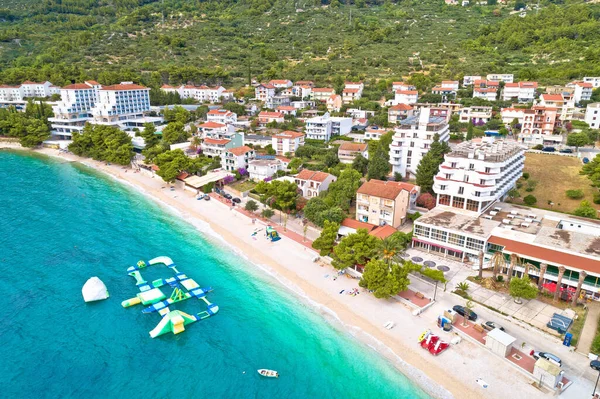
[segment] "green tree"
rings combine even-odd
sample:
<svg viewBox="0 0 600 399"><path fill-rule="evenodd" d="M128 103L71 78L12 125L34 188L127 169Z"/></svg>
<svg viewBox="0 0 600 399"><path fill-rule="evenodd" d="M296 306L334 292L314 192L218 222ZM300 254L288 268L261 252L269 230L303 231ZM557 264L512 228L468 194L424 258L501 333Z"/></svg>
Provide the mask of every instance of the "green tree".
<svg viewBox="0 0 600 399"><path fill-rule="evenodd" d="M140 134L141 136L144 140L147 148L153 147L157 145L160 141L160 137L156 134L156 128L154 124L150 123L145 123L144 128Z"/></svg>
<svg viewBox="0 0 600 399"><path fill-rule="evenodd" d="M133 155L133 147L131 143L131 137L117 127L113 126L87 124L81 132L74 132L72 136L73 141L69 146L69 150L75 154L81 156L90 157L94 159L124 165L129 164Z"/></svg>
<svg viewBox="0 0 600 399"><path fill-rule="evenodd" d="M584 132L579 132L581 133L572 133L567 136L567 145L576 147L576 152L578 151L579 147L585 146L591 143L590 142L588 135Z"/></svg>
<svg viewBox="0 0 600 399"><path fill-rule="evenodd" d="M344 210L348 210L350 208L351 202L355 197L359 186L362 175L357 171L351 168L349 168L342 171L336 181L331 183L328 188L327 193L324 199L325 203L330 207L336 206Z"/></svg>
<svg viewBox="0 0 600 399"><path fill-rule="evenodd" d="M180 106L176 106L172 108L166 108L163 112L163 116L166 122L170 123L175 122L185 125L189 121L191 120L191 113L184 108Z"/></svg>
<svg viewBox="0 0 600 399"><path fill-rule="evenodd" d="M368 160L368 171L367 180L375 179L380 180L385 180L390 170L390 165L388 160L389 156L385 151L382 145L379 145L376 150L372 157Z"/></svg>
<svg viewBox="0 0 600 399"><path fill-rule="evenodd" d="M472 123L469 123L469 125L467 129L466 140L469 141L473 139L474 133L474 128Z"/></svg>
<svg viewBox="0 0 600 399"><path fill-rule="evenodd" d="M523 202L527 205L529 206L533 206L537 201L537 199L535 196L531 195L527 195L527 196L523 198Z"/></svg>
<svg viewBox="0 0 600 399"><path fill-rule="evenodd" d="M371 259L366 265L361 279L358 285L372 291L375 297L380 298L389 298L407 289L410 282L408 275L410 268L402 266L398 264L392 264L390 268L384 261L376 259Z"/></svg>
<svg viewBox="0 0 600 399"><path fill-rule="evenodd" d="M365 265L368 260L374 257L377 253L379 243L379 239L377 237L370 235L366 229L358 229L356 233L351 234L343 238L340 242L334 249L332 266L340 270L357 265Z"/></svg>
<svg viewBox="0 0 600 399"><path fill-rule="evenodd" d="M579 174L584 175L590 179L592 186L600 188L600 154L597 154L591 161L586 164L584 164Z"/></svg>
<svg viewBox="0 0 600 399"><path fill-rule="evenodd" d="M297 192L298 188L294 182L274 180L275 181L267 182L261 181L255 188L256 192L261 195L261 201L262 201L268 204L272 207L281 210L290 210L294 208L296 199L298 195Z"/></svg>
<svg viewBox="0 0 600 399"><path fill-rule="evenodd" d="M272 209L266 208L267 209L263 209L262 213L261 211L261 216L267 219L269 219L274 216L274 212Z"/></svg>
<svg viewBox="0 0 600 399"><path fill-rule="evenodd" d="M163 130L162 133L163 141L168 144L172 144L185 142L190 136L189 132L186 132L184 128L186 126L181 122L177 121L169 123Z"/></svg>
<svg viewBox="0 0 600 399"><path fill-rule="evenodd" d="M336 241L339 228L339 224L337 223L326 220L324 223L324 227L320 235L312 244L313 248L319 250L321 256L325 256L329 255L332 251Z"/></svg>
<svg viewBox="0 0 600 399"><path fill-rule="evenodd" d="M407 239L411 235L402 232L398 232L391 235L380 241L377 249L379 258L385 261L389 265L395 260L396 256L406 249L407 246L411 239Z"/></svg>
<svg viewBox="0 0 600 399"><path fill-rule="evenodd" d="M258 210L258 204L253 200L248 200L245 206L245 210L252 212L254 212Z"/></svg>
<svg viewBox="0 0 600 399"><path fill-rule="evenodd" d="M444 159L444 154L451 152L447 142L439 142L439 134L435 134L429 150L423 157L417 167L416 174L416 184L421 187L422 192L428 192L433 194L433 189L434 177L438 172L440 166Z"/></svg>
<svg viewBox="0 0 600 399"><path fill-rule="evenodd" d="M574 215L582 217L591 218L593 219L597 218L597 210L591 205L589 201L585 200L580 203L579 207L574 210L573 213Z"/></svg>
<svg viewBox="0 0 600 399"><path fill-rule="evenodd" d="M42 144L43 141L47 140L50 136L50 132L47 124L41 120L37 119L30 119L26 126L26 134L20 138L20 144L25 147L36 147Z"/></svg>
<svg viewBox="0 0 600 399"><path fill-rule="evenodd" d="M538 291L537 287L531 284L531 282L528 276L525 276L521 278L512 278L510 282L510 294L514 299L515 303L521 303L520 299L533 299L537 297Z"/></svg>
<svg viewBox="0 0 600 399"><path fill-rule="evenodd" d="M190 165L190 160L181 149L169 150L156 156L156 163L159 168L157 173L165 182L172 182L183 171L187 170Z"/></svg>
<svg viewBox="0 0 600 399"><path fill-rule="evenodd" d="M357 171L363 176L368 172L368 168L369 162L362 154L360 154L354 158L352 165L352 168Z"/></svg>

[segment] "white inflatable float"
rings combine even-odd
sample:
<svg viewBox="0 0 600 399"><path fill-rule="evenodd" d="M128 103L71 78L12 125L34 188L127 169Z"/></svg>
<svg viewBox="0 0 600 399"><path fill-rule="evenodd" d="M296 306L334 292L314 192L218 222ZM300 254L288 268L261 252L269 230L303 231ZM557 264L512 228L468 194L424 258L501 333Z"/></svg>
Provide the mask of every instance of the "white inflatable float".
<svg viewBox="0 0 600 399"><path fill-rule="evenodd" d="M85 302L89 302L103 300L108 298L109 294L107 288L103 282L97 277L90 277L84 285L82 289L82 294Z"/></svg>

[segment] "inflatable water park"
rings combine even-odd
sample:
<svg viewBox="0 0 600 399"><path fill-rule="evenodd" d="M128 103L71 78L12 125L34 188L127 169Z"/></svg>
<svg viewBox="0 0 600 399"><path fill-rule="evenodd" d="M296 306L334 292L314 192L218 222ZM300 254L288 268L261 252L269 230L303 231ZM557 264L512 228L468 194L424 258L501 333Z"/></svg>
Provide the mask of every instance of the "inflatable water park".
<svg viewBox="0 0 600 399"><path fill-rule="evenodd" d="M168 333L179 334L185 330L184 326L212 316L218 312L219 307L208 300L206 296L213 288L201 288L197 282L178 270L171 258L163 256L146 261L141 260L134 266L129 267L127 271L129 275L135 278L137 287L140 291L136 296L122 302L122 306L125 308L140 304L147 306L141 312L146 313L158 313L162 318L156 327L149 333L152 338ZM141 274L141 270L152 265L164 265L174 273L173 277L155 280L151 282L144 280ZM196 298L206 304L206 310L193 315L177 310L171 310L169 306L192 298ZM164 294L168 290L172 290L169 297Z"/></svg>

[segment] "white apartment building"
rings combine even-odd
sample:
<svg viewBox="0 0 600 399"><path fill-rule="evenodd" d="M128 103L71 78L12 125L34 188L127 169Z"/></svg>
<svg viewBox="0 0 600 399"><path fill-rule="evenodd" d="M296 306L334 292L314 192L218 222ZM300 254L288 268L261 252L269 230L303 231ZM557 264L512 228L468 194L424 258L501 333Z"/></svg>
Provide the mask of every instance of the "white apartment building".
<svg viewBox="0 0 600 399"><path fill-rule="evenodd" d="M262 159L256 159L249 161L247 171L248 169L249 177L250 179L256 181L263 181L268 178L272 178L278 171L284 169L283 163L277 158L271 159Z"/></svg>
<svg viewBox="0 0 600 399"><path fill-rule="evenodd" d="M81 132L86 124L92 117L91 111L98 100L100 86L97 82L89 81L84 83L67 85L60 90L61 100L53 106L54 117L48 119L51 123L52 135L62 139L70 139L74 131Z"/></svg>
<svg viewBox="0 0 600 399"><path fill-rule="evenodd" d="M350 104L356 100L358 100L361 98L362 92L360 89L356 88L351 88L345 87L342 93L342 100L343 104Z"/></svg>
<svg viewBox="0 0 600 399"><path fill-rule="evenodd" d="M381 128L377 126L371 125L366 128L364 133L363 142L367 140L380 140L381 136L382 136L387 133L390 129Z"/></svg>
<svg viewBox="0 0 600 399"><path fill-rule="evenodd" d="M461 109L459 120L462 123L480 123L484 124L490 121L492 117L492 106L472 106Z"/></svg>
<svg viewBox="0 0 600 399"><path fill-rule="evenodd" d="M221 157L223 159L226 150L233 148L240 147L243 145L244 137L240 134L234 134L226 138L208 137L202 140L201 147L203 154L209 157Z"/></svg>
<svg viewBox="0 0 600 399"><path fill-rule="evenodd" d="M468 75L463 77L463 86L468 86L473 85L476 80L482 80L482 77L480 76L472 75Z"/></svg>
<svg viewBox="0 0 600 399"><path fill-rule="evenodd" d="M55 86L49 81L38 83L39 82L24 81L20 86L0 85L0 102L11 102L22 101L26 98L33 97L50 97L51 95L60 93L60 87Z"/></svg>
<svg viewBox="0 0 600 399"><path fill-rule="evenodd" d="M559 94L541 94L538 104L545 107L553 108L557 108L557 115L560 120L564 121L572 119L575 108L575 103L573 95Z"/></svg>
<svg viewBox="0 0 600 399"><path fill-rule="evenodd" d="M305 130L306 138L309 139L328 141L334 136L345 135L351 132L352 126L352 118L338 117L330 117L329 113L325 113L324 115L312 118L306 120L305 125Z"/></svg>
<svg viewBox="0 0 600 399"><path fill-rule="evenodd" d="M491 81L509 83L513 83L514 79L514 75L512 74L488 74L486 78L486 79Z"/></svg>
<svg viewBox="0 0 600 399"><path fill-rule="evenodd" d="M395 93L394 104L391 105L404 104L414 104L418 102L418 91L414 90L396 90Z"/></svg>
<svg viewBox="0 0 600 399"><path fill-rule="evenodd" d="M183 85L179 87L174 87L166 84L160 87L162 91L169 92L177 92L182 99L193 99L199 102L203 102L218 103L225 99L229 99L233 98L233 93L226 90L224 87L220 86L211 87L204 85L199 86L189 85Z"/></svg>
<svg viewBox="0 0 600 399"><path fill-rule="evenodd" d="M269 84L273 86L277 89L284 89L291 88L293 85L292 81L288 80L273 80L269 81Z"/></svg>
<svg viewBox="0 0 600 399"><path fill-rule="evenodd" d="M260 101L266 102L267 100L275 95L276 87L270 84L259 84L255 89L255 98Z"/></svg>
<svg viewBox="0 0 600 399"><path fill-rule="evenodd" d="M509 101L513 99L517 99L521 103L533 102L536 97L537 82L520 82L516 83L506 83L502 95L503 101Z"/></svg>
<svg viewBox="0 0 600 399"><path fill-rule="evenodd" d="M523 124L525 112L524 114L525 109L521 108L516 108L510 107L508 108L501 108L501 114L502 122L507 126L511 124L517 118L518 124Z"/></svg>
<svg viewBox="0 0 600 399"><path fill-rule="evenodd" d="M202 138L223 138L230 139L235 133L235 128L231 125L210 121L204 123L197 126L199 134L198 135Z"/></svg>
<svg viewBox="0 0 600 399"><path fill-rule="evenodd" d="M473 90L473 98L480 98L484 99L488 101L496 101L497 95L497 89L492 87L487 87L483 88L479 87L475 87Z"/></svg>
<svg viewBox="0 0 600 399"><path fill-rule="evenodd" d="M217 110L212 110L208 112L206 118L207 122L214 122L222 124L232 124L237 123L237 114L231 111L223 109L215 109Z"/></svg>
<svg viewBox="0 0 600 399"><path fill-rule="evenodd" d="M0 102L7 102L22 101L23 99L22 90L21 92L20 86L2 85L0 87Z"/></svg>
<svg viewBox="0 0 600 399"><path fill-rule="evenodd" d="M226 149L221 157L221 167L227 171L236 171L241 168L246 169L248 168L248 165L251 160L255 159L256 155L254 150L247 146L240 146Z"/></svg>
<svg viewBox="0 0 600 399"><path fill-rule="evenodd" d="M393 82L392 87L392 89L394 92L398 90L416 90L416 87L412 85L402 82Z"/></svg>
<svg viewBox="0 0 600 399"><path fill-rule="evenodd" d="M423 157L429 150L430 145L433 141L434 135L438 134L440 143L449 141L449 129L446 117L436 116L430 116L430 109L426 108L421 108L418 113L399 122L399 126L395 128L389 155L393 173L399 173L403 176L414 176L418 165Z"/></svg>
<svg viewBox="0 0 600 399"><path fill-rule="evenodd" d="M113 125L123 127L127 125L128 121L143 118L145 112L150 112L150 102L149 93L150 89L130 82L123 82L119 84L101 87L98 91L98 99L91 111L93 118L91 122L96 124Z"/></svg>
<svg viewBox="0 0 600 399"><path fill-rule="evenodd" d="M313 88L311 94L311 100L320 101L325 102L330 96L335 94L335 90L332 88Z"/></svg>
<svg viewBox="0 0 600 399"><path fill-rule="evenodd" d="M457 91L459 88L459 81L450 81L446 80L441 82L441 87L454 90Z"/></svg>
<svg viewBox="0 0 600 399"><path fill-rule="evenodd" d="M459 209L477 214L483 213L496 201L504 198L508 191L512 189L522 174L525 159L524 150L518 143L501 140L496 141L492 138L485 138L464 142L459 144L449 153L445 155L444 160L434 180L433 190L437 195L437 206Z"/></svg>
<svg viewBox="0 0 600 399"><path fill-rule="evenodd" d="M566 86L574 89L573 96L575 103L579 103L583 101L590 101L592 94L593 88L593 84L589 82L576 81L569 84Z"/></svg>
<svg viewBox="0 0 600 399"><path fill-rule="evenodd" d="M584 77L582 82L591 83L594 89L600 87L600 77Z"/></svg>
<svg viewBox="0 0 600 399"><path fill-rule="evenodd" d="M288 153L294 154L297 149L304 144L304 139L305 135L303 133L292 131L285 131L278 134L272 136L272 147L276 152L277 155L284 155Z"/></svg>
<svg viewBox="0 0 600 399"><path fill-rule="evenodd" d="M388 108L388 122L391 124L395 124L402 120L403 120L413 115L413 107L410 105L402 103L398 104Z"/></svg>
<svg viewBox="0 0 600 399"><path fill-rule="evenodd" d="M600 103L593 103L587 105L586 109L585 118L585 122L593 129L600 129Z"/></svg>

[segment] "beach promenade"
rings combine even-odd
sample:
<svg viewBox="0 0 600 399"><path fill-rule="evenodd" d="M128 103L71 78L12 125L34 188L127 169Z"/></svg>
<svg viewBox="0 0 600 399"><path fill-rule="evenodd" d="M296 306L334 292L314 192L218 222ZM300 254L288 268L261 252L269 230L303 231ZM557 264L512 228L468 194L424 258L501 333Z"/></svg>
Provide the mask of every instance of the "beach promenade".
<svg viewBox="0 0 600 399"><path fill-rule="evenodd" d="M549 395L533 387L530 380L482 347L465 340L436 357L421 349L417 344L418 338L425 329L436 329L435 313L427 312L418 317L413 316L410 309L397 301L378 299L359 288L360 295L353 296L343 293L358 287L358 280L347 278L337 278L334 268L312 262L317 254L299 234L290 231L283 233L281 226L276 227L283 237L279 242L271 243L262 234L251 235L258 228L264 228L264 222L259 219L254 223L243 209L232 211L230 206L217 200L199 202L191 193L178 190L171 191L168 185L158 177L152 178L125 168L81 158L49 149L43 149L38 152L70 161L79 161L129 184L152 199L174 210L185 220L196 226L199 230L206 231L207 223L217 235L213 239L232 248L266 271L283 284L303 297L305 302L314 305L315 309L341 329L374 348L433 396L440 398L525 398L529 399L542 398ZM482 378L490 385L485 390L475 382L476 378ZM396 327L390 331L382 327L389 320L396 322Z"/></svg>

